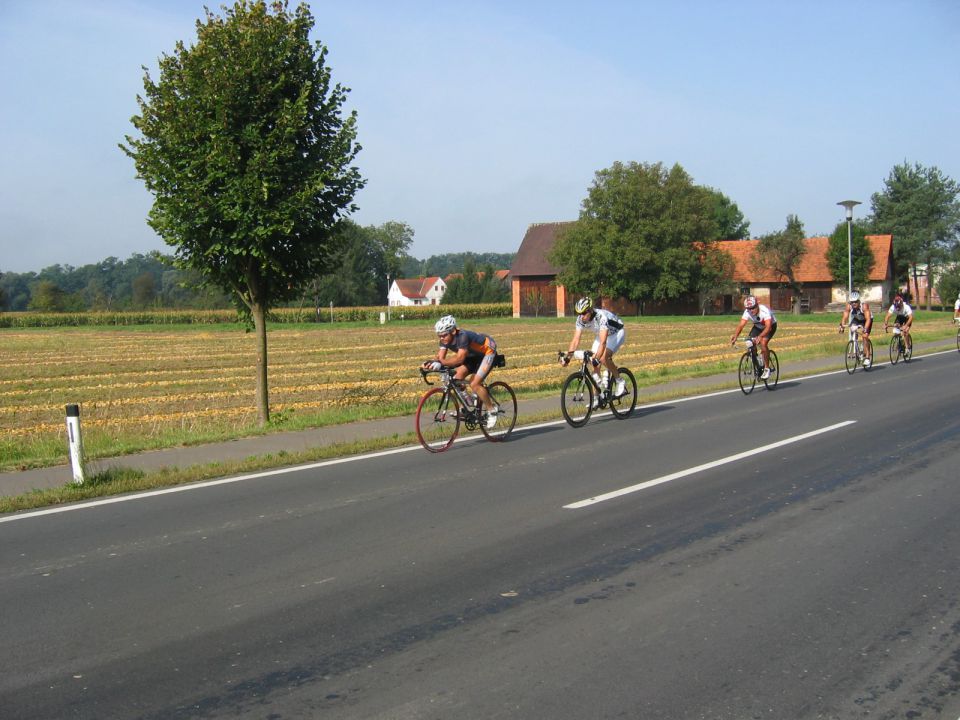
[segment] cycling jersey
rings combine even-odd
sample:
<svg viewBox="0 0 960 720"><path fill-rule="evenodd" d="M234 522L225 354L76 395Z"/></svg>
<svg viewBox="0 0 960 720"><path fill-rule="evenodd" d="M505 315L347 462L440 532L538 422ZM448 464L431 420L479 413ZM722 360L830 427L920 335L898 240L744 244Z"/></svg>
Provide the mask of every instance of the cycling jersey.
<svg viewBox="0 0 960 720"><path fill-rule="evenodd" d="M855 308L848 304L849 314L849 322L851 326L864 326L866 322L865 314L862 305Z"/></svg>
<svg viewBox="0 0 960 720"><path fill-rule="evenodd" d="M913 315L913 311L909 304L908 305L905 301L899 309L895 305L891 305L888 313L896 315L895 323L899 324L903 324L907 322L908 318Z"/></svg>
<svg viewBox="0 0 960 720"><path fill-rule="evenodd" d="M594 317L590 322L584 322L579 315L576 321L576 327L580 329L592 329L598 336L604 328L610 334L616 333L623 329L624 325L622 320L614 312L599 308L593 309Z"/></svg>
<svg viewBox="0 0 960 720"><path fill-rule="evenodd" d="M763 330L765 320L769 319L775 328L777 321L771 310L766 305L758 304L756 308L756 314L751 314L750 310L743 310L742 319L753 324L756 329Z"/></svg>
<svg viewBox="0 0 960 720"><path fill-rule="evenodd" d="M496 353L496 344L492 337L485 334L463 329L459 329L454 335L451 343L440 343L440 347L452 352L457 353L461 349L467 349L467 358L477 358Z"/></svg>

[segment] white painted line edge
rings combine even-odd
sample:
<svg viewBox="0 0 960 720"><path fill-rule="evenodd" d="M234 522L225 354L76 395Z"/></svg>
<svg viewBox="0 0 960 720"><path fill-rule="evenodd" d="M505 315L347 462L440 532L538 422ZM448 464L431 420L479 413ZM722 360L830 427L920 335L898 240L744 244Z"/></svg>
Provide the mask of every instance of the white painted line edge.
<svg viewBox="0 0 960 720"><path fill-rule="evenodd" d="M797 442L853 424L856 420L848 420L822 428L723 458L614 491L563 506L564 509L579 509L629 494L710 469L724 465L755 455Z"/></svg>

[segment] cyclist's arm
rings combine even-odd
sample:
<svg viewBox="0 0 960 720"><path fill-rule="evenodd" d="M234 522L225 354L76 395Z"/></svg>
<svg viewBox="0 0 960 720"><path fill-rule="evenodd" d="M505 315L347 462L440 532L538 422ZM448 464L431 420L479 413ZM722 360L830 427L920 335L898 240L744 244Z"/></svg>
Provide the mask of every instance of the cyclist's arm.
<svg viewBox="0 0 960 720"><path fill-rule="evenodd" d="M599 362L602 362L606 356L608 350L606 344L609 333L607 327L603 327L599 332L597 336L598 342L598 350L594 358Z"/></svg>
<svg viewBox="0 0 960 720"><path fill-rule="evenodd" d="M567 352L569 354L576 350L579 345L582 333L582 327L576 326L574 335Z"/></svg>
<svg viewBox="0 0 960 720"><path fill-rule="evenodd" d="M888 311L884 319L884 323L883 323L885 328L889 327L889 320L891 316L891 312L889 311Z"/></svg>
<svg viewBox="0 0 960 720"><path fill-rule="evenodd" d="M742 317L734 333L731 337L731 345L735 344L736 340L739 336L743 329L747 321L744 319Z"/></svg>
<svg viewBox="0 0 960 720"><path fill-rule="evenodd" d="M442 346L438 351L437 358L441 365L448 367L456 367L462 364L465 360L468 351L464 348L458 349L456 352L450 353L450 357L448 357L448 348Z"/></svg>
<svg viewBox="0 0 960 720"><path fill-rule="evenodd" d="M840 331L842 331L847 323L850 312L849 305L844 311L840 323Z"/></svg>

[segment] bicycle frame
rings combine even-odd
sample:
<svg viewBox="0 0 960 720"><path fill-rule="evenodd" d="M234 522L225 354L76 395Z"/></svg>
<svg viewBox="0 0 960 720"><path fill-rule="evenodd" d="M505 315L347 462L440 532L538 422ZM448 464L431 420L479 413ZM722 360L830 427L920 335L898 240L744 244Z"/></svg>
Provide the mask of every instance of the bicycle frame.
<svg viewBox="0 0 960 720"><path fill-rule="evenodd" d="M894 325L889 347L889 352L891 364L896 365L902 357L905 363L909 363L912 358L912 338L910 338L909 333L904 333L901 325ZM885 328L885 331L890 332L890 328Z"/></svg>
<svg viewBox="0 0 960 720"><path fill-rule="evenodd" d="M586 424L594 410L609 408L616 419L624 419L631 415L636 406L637 398L637 387L635 377L627 367L617 367L619 378L623 383L624 391L619 395L614 394L615 381L610 377L605 388L593 378L593 374L600 367L593 365L593 351L578 351L571 355L581 361L581 366L567 377L561 386L561 409L565 419L572 427L579 428ZM559 351L558 360L569 359L571 354Z"/></svg>
<svg viewBox="0 0 960 720"><path fill-rule="evenodd" d="M595 367L590 361L594 354L589 350L582 351L581 366L581 370L585 379L592 387L599 401L598 408L604 408L610 399L609 382L608 387L604 388L599 385L593 377L593 371L602 371L605 367L602 363ZM562 351L558 351L558 359L564 358L567 354Z"/></svg>
<svg viewBox="0 0 960 720"><path fill-rule="evenodd" d="M479 429L490 442L502 442L511 435L517 419L517 396L507 383L500 381L490 383L480 382L489 395L494 409L486 411L478 398L474 399L468 391L466 382L455 377L455 368L444 367L439 370L420 369L421 377L427 385L436 385L428 379L429 374L437 373L441 377L438 384L424 393L418 405L415 418L417 436L424 448L431 452L438 453L447 450L459 434L461 423L470 431Z"/></svg>
<svg viewBox="0 0 960 720"><path fill-rule="evenodd" d="M768 349L770 361L769 366L771 371L770 378L762 379L763 365L759 351L758 342L752 338L745 338L744 343L746 348L741 356L738 368L738 381L743 394L750 394L758 382L762 382L768 390L774 389L778 384L780 368L776 352L772 349ZM749 357L749 366L746 362Z"/></svg>
<svg viewBox="0 0 960 720"><path fill-rule="evenodd" d="M478 397L472 396L468 398L465 380L456 379L453 368L444 368L438 371L420 370L422 378L427 385L436 385L427 379L427 375L433 372L440 374L438 386L443 388L447 394L441 410L445 410L449 407L452 397L456 396L455 410L461 413L461 419L469 430L475 430L480 421L481 406ZM486 387L482 380L480 384Z"/></svg>

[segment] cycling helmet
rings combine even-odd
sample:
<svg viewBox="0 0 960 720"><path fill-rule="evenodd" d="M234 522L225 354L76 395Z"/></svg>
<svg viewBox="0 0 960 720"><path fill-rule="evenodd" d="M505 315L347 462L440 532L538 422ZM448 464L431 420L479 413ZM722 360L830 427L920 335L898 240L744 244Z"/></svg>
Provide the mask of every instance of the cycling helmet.
<svg viewBox="0 0 960 720"><path fill-rule="evenodd" d="M576 302L575 306L575 310L578 315L584 313L593 307L593 303L592 298L588 297L582 297Z"/></svg>
<svg viewBox="0 0 960 720"><path fill-rule="evenodd" d="M458 326L453 315L447 315L440 318L435 324L435 332L439 335L448 333L453 331Z"/></svg>
<svg viewBox="0 0 960 720"><path fill-rule="evenodd" d="M757 301L754 296L750 295L744 299L744 308L749 310L753 309L757 307Z"/></svg>
<svg viewBox="0 0 960 720"><path fill-rule="evenodd" d="M850 294L848 300L852 303L860 301L860 293L854 290Z"/></svg>
<svg viewBox="0 0 960 720"><path fill-rule="evenodd" d="M893 304L898 306L903 304L903 299L902 295L898 294L896 294L893 300Z"/></svg>

